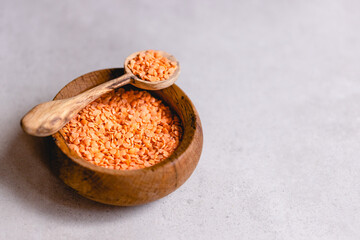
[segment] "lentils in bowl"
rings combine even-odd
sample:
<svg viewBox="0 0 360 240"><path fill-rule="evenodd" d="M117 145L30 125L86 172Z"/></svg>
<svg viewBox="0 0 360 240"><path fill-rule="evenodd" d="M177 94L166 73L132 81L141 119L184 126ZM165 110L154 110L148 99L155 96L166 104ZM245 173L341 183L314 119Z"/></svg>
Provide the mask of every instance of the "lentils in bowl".
<svg viewBox="0 0 360 240"><path fill-rule="evenodd" d="M126 90L122 88L104 95L90 104L84 109L62 129L62 133L70 147L83 158L91 163L104 167L112 169L127 170L149 167L163 160L167 157L171 155L179 144L182 133L182 127L179 117L171 111L169 107L159 99L152 96L149 92L140 90Z"/></svg>

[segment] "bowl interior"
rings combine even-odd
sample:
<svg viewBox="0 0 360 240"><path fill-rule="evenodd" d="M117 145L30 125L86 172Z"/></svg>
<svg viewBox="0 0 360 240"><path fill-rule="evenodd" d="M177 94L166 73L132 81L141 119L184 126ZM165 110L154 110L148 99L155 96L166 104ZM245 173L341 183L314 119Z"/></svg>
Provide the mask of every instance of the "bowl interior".
<svg viewBox="0 0 360 240"><path fill-rule="evenodd" d="M150 91L151 94L163 100L166 104L170 106L171 110L176 112L180 118L184 129L183 135L179 145L172 155L163 161L150 167L133 170L119 170L109 169L92 164L83 159L75 152L68 147L63 135L59 132L53 135L57 146L70 158L78 164L95 171L106 172L110 174L128 174L128 172L149 170L154 171L158 168L175 161L190 145L193 139L197 125L201 127L199 118L195 109L190 100L180 88L175 85L173 85L165 89L153 91ZM106 81L116 78L124 74L124 68L114 68L112 69L106 69L93 72L84 75L77 78L68 84L55 96L54 100L68 98L76 95ZM130 85L124 88L136 88Z"/></svg>

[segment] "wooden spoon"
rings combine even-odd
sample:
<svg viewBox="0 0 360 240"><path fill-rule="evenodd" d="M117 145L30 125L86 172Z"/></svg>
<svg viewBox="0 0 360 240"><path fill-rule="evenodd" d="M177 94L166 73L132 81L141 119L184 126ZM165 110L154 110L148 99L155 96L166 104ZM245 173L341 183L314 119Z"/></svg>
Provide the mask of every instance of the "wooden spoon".
<svg viewBox="0 0 360 240"><path fill-rule="evenodd" d="M43 137L52 135L58 131L64 126L81 110L90 103L102 95L129 83L139 88L150 90L158 90L169 87L171 85L177 80L180 72L180 65L174 56L162 51L157 51L163 56L172 61L177 63L177 67L174 73L167 80L154 82L143 80L134 75L128 67L128 63L140 53L145 52L146 51L141 51L132 54L126 58L124 65L125 70L125 74L115 79L108 81L71 98L60 100L56 100L39 104L29 111L21 120L21 125L24 131L30 135Z"/></svg>

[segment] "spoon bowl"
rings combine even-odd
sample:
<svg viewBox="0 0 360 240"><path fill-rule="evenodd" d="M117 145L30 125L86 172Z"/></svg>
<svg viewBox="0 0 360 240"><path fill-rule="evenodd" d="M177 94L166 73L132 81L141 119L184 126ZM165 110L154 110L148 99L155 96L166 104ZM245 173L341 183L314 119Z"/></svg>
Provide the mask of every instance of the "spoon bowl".
<svg viewBox="0 0 360 240"><path fill-rule="evenodd" d="M172 62L176 62L177 63L177 67L173 74L171 75L169 79L161 81L156 82L152 82L144 80L138 77L132 73L128 66L129 62L133 59L139 54L140 54L146 51L140 51L132 54L127 57L125 61L124 67L125 71L127 74L131 74L131 80L130 84L131 84L139 88L147 90L158 90L166 88L171 86L178 79L180 72L180 67L179 63L174 56L170 54L163 51L156 51L158 52L164 57L168 59Z"/></svg>
<svg viewBox="0 0 360 240"><path fill-rule="evenodd" d="M97 86L70 98L42 103L36 106L27 113L21 120L21 125L24 131L30 135L43 137L52 135L58 131L63 127L81 110L90 103L102 95L129 83L139 88L149 90L158 90L166 88L172 85L177 80L180 73L180 67L179 63L174 56L162 51L157 51L163 56L169 59L169 60L177 63L176 70L166 80L154 82L143 80L134 75L128 66L129 61L136 57L139 54L146 51L141 51L132 54L126 58L124 65L125 74L121 76L103 83Z"/></svg>

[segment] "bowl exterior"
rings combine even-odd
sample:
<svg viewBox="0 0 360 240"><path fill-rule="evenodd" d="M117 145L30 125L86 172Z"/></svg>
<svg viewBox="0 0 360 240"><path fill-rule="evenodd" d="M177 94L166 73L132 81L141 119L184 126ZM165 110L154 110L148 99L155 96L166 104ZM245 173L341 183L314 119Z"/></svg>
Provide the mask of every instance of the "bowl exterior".
<svg viewBox="0 0 360 240"><path fill-rule="evenodd" d="M161 98L166 102L176 111L183 122L184 126L184 134L179 146L169 158L160 163L148 168L133 170L116 170L108 169L94 165L82 159L68 147L63 137L60 132L53 135L51 140L51 158L50 165L54 173L67 185L86 198L99 202L112 205L127 206L143 204L156 200L165 196L176 190L179 187L189 178L195 169L201 154L203 139L201 123L195 108L190 100L180 88L175 85L168 88L154 92L154 94ZM60 99L70 97L104 82L110 80L123 74L124 69L117 68L115 69L108 69L92 72L79 77L68 84L56 95L55 99Z"/></svg>

